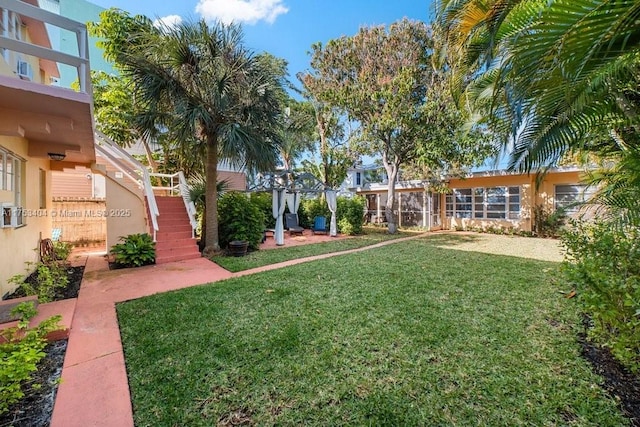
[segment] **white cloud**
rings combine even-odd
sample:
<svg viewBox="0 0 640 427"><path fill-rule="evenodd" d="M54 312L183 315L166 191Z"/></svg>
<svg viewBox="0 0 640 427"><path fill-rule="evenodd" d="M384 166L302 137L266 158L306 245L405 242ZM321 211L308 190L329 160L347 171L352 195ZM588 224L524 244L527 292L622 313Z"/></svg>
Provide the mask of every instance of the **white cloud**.
<svg viewBox="0 0 640 427"><path fill-rule="evenodd" d="M269 23L273 23L279 15L287 13L289 9L282 3L282 0L199 0L195 10L199 14L207 21L211 21L218 20L226 24L233 22L240 23L254 24L262 19Z"/></svg>
<svg viewBox="0 0 640 427"><path fill-rule="evenodd" d="M153 23L153 25L158 28L162 27L173 28L182 23L182 19L181 16L177 15L171 15L163 17L156 19Z"/></svg>

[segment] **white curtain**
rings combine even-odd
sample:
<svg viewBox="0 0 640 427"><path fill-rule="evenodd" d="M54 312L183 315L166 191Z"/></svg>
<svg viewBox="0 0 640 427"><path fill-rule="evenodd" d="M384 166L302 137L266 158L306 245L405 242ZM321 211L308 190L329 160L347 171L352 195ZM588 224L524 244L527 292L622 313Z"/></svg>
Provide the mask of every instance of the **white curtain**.
<svg viewBox="0 0 640 427"><path fill-rule="evenodd" d="M285 190L283 189L278 190L274 189L273 191L272 204L272 214L274 219L276 219L276 226L274 236L275 241L277 245L284 245L284 231L283 216L285 209Z"/></svg>
<svg viewBox="0 0 640 427"><path fill-rule="evenodd" d="M329 189L326 193L327 202L329 209L331 212L330 230L329 235L332 236L337 236L337 222L336 218L337 202L337 192Z"/></svg>
<svg viewBox="0 0 640 427"><path fill-rule="evenodd" d="M296 192L292 193L287 192L286 195L286 202L289 212L298 214L297 213L301 202L301 196L300 192Z"/></svg>

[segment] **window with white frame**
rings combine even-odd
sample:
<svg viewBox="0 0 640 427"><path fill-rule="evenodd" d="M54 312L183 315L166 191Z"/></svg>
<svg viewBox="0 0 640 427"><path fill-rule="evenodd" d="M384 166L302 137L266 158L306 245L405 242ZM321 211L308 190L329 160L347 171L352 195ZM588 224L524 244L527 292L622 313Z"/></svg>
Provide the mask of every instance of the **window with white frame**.
<svg viewBox="0 0 640 427"><path fill-rule="evenodd" d="M24 160L11 152L0 147L0 190L6 192L13 193L11 201L5 201L2 205L2 226L8 226L15 227L23 225L23 217L22 213L23 199L22 194L23 182L23 174Z"/></svg>
<svg viewBox="0 0 640 427"><path fill-rule="evenodd" d="M571 184L567 185L555 185L555 198L554 204L556 210L561 209L568 213L576 213L580 208L579 204L588 200L589 200L595 191L595 187L579 184Z"/></svg>
<svg viewBox="0 0 640 427"><path fill-rule="evenodd" d="M510 187L483 187L463 189L454 189L452 194L446 195L446 216L454 218L493 219L520 219L520 187L516 186Z"/></svg>

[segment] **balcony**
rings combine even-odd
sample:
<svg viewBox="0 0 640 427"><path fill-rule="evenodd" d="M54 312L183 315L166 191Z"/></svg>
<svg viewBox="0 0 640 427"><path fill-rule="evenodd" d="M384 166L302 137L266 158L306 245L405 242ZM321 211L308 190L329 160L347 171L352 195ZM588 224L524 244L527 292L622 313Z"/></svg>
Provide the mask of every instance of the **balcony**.
<svg viewBox="0 0 640 427"><path fill-rule="evenodd" d="M29 141L28 156L47 158L50 152L65 154L65 162L88 165L95 160L93 137L93 111L87 31L85 25L39 8L36 0L0 0L0 19L6 19L2 27L6 30L0 33L0 52L7 52L29 59L29 67L23 63L9 64L6 60L7 55L0 57L0 135L22 137ZM50 25L75 34L77 39L78 54L70 54L52 49L45 25ZM50 85L47 81L41 83L41 76L55 75L59 64L70 66L76 69L79 83L79 91ZM28 35L20 40L7 34L7 16L12 13L19 17L24 29Z"/></svg>

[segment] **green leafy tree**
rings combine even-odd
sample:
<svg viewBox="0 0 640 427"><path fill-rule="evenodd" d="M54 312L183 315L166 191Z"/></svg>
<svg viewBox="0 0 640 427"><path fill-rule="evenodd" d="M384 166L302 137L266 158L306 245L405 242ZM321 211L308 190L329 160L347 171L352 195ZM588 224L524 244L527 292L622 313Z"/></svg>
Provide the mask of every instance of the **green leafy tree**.
<svg viewBox="0 0 640 427"><path fill-rule="evenodd" d="M206 252L219 251L216 184L218 162L223 159L248 170L269 169L275 164L280 137L283 70L269 54L255 55L243 46L241 27L221 25L208 26L204 21L184 23L174 28L156 28L149 26L147 21L129 17L125 12L118 12L114 20L124 19L132 30L126 37L118 31L107 43L107 55L112 52L121 71L132 83L132 92L142 107L136 118L136 126L143 131L165 130L181 151L203 153L206 183L206 233L204 237Z"/></svg>
<svg viewBox="0 0 640 427"><path fill-rule="evenodd" d="M318 44L313 46L311 65L313 70L305 82L305 86L319 99L345 111L350 118L359 122L362 130L362 141L361 148L364 153L380 155L389 180L386 215L390 234L397 232L395 185L401 166L419 159L426 165L445 160L440 154L455 151L462 146L451 138L440 140L442 125L449 129L447 104L442 105L448 96L443 91L444 73L432 66L433 41L430 28L423 23L402 20L386 28L382 26L363 28L354 37L342 37L331 41L325 46ZM441 147L442 144L453 144L449 147Z"/></svg>

